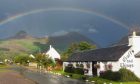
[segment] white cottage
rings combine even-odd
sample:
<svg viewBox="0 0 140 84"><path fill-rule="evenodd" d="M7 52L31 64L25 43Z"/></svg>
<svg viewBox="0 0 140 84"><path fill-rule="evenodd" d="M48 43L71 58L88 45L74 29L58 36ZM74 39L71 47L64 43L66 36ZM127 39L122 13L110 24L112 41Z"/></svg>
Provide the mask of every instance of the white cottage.
<svg viewBox="0 0 140 84"><path fill-rule="evenodd" d="M46 56L47 55L51 58L55 60L56 59L60 59L60 55L50 44L50 47L48 51L46 52Z"/></svg>
<svg viewBox="0 0 140 84"><path fill-rule="evenodd" d="M123 45L119 45L111 47L98 49L75 53L70 56L67 61L63 63L63 67L67 66L70 63L74 65L75 68L76 66L76 64L83 64L85 69L86 69L89 71L84 74L87 75L100 75L100 72L105 71L109 69L111 69L113 71L117 71L121 68L126 68L132 71L133 72L140 78L140 36L137 36L135 31L134 31L132 35L128 37L128 44Z"/></svg>

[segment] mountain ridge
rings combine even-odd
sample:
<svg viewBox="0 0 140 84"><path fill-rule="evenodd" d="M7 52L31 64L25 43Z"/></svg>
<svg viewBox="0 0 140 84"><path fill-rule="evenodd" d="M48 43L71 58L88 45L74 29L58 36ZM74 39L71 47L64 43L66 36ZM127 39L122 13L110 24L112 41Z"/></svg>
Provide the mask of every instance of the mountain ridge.
<svg viewBox="0 0 140 84"><path fill-rule="evenodd" d="M87 37L77 32L70 32L64 35L56 36L52 36L48 37L49 41L48 39L48 44L50 45L54 45L56 47L62 47L61 51L62 50L63 50L67 48L68 48L71 43L78 43L82 41L85 41L89 43L97 46L98 47L99 47L98 44L93 41ZM58 43L60 45L55 45ZM63 47L64 45L65 47L66 48Z"/></svg>

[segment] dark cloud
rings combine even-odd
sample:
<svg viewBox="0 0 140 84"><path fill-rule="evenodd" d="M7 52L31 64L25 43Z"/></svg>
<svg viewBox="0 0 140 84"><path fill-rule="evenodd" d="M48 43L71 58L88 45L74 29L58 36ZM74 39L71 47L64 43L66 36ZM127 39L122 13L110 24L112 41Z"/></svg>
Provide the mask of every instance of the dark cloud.
<svg viewBox="0 0 140 84"><path fill-rule="evenodd" d="M3 25L0 25L0 38L4 38L9 37L21 30L24 30L35 36L46 36L54 34L55 35L59 35L64 34L70 31L76 31L86 35L87 36L92 39L104 46L119 39L120 39L120 37L126 34L128 30L123 28L123 27L108 20L93 14L88 14L83 12L69 11L49 11L51 12L46 12L34 14L12 21L7 24ZM131 25L139 24L140 20L140 4L139 6L140 0L104 0L106 1L100 0L0 0L0 22L10 17L18 14L27 12L38 9L51 8L73 8L77 8L86 10L91 10L99 12L100 14L108 16L116 20L120 21L120 23L124 23L126 25L133 26Z"/></svg>

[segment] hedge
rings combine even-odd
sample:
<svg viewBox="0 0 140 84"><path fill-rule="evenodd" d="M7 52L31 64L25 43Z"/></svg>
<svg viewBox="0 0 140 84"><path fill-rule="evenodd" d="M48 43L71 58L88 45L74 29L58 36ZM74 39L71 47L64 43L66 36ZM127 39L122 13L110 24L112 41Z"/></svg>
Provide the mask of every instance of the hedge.
<svg viewBox="0 0 140 84"><path fill-rule="evenodd" d="M66 66L64 72L70 73L74 73L74 67L72 67Z"/></svg>
<svg viewBox="0 0 140 84"><path fill-rule="evenodd" d="M121 76L120 81L126 81L124 82L133 81L140 81L140 79L132 72L131 71L124 68L123 68L119 70Z"/></svg>
<svg viewBox="0 0 140 84"><path fill-rule="evenodd" d="M121 77L121 76L119 72L113 72L110 70L106 71L105 72L100 74L100 77L106 79L115 81L119 81Z"/></svg>
<svg viewBox="0 0 140 84"><path fill-rule="evenodd" d="M74 68L74 72L75 74L79 74L84 75L84 71L83 68Z"/></svg>
<svg viewBox="0 0 140 84"><path fill-rule="evenodd" d="M128 82L131 81L140 81L140 79L132 72L131 71L124 68L120 69L119 71L113 72L110 70L106 71L102 73L100 73L100 77L106 79L116 81Z"/></svg>
<svg viewBox="0 0 140 84"><path fill-rule="evenodd" d="M67 66L67 68L66 66L64 72L77 74L84 75L84 69L82 68L76 68Z"/></svg>

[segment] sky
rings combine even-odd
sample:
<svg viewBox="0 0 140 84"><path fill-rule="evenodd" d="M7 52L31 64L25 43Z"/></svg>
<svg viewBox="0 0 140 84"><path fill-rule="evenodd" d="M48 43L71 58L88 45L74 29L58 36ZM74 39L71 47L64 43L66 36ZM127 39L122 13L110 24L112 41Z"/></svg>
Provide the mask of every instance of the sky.
<svg viewBox="0 0 140 84"><path fill-rule="evenodd" d="M117 41L123 37L123 36L127 35L130 29L134 26L138 26L140 21L140 4L139 6L140 0L0 0L0 39L6 38L10 37L14 35L18 32L22 30L23 30L30 34L31 35L39 37L46 36L54 35L54 36L67 34L67 33L72 31L81 33L94 41L103 47L107 46Z"/></svg>

